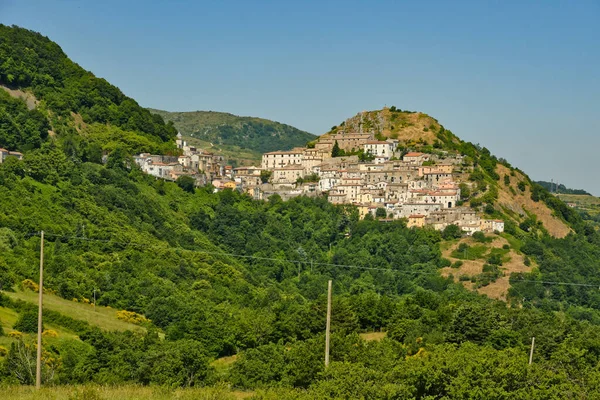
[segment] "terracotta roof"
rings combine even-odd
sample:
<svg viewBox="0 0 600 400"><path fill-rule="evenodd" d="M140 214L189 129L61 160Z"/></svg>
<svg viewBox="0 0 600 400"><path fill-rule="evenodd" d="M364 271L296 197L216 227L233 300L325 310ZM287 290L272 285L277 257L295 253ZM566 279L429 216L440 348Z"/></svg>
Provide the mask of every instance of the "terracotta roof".
<svg viewBox="0 0 600 400"><path fill-rule="evenodd" d="M385 141L371 140L370 140L365 143L367 144L382 144L389 145L390 143Z"/></svg>

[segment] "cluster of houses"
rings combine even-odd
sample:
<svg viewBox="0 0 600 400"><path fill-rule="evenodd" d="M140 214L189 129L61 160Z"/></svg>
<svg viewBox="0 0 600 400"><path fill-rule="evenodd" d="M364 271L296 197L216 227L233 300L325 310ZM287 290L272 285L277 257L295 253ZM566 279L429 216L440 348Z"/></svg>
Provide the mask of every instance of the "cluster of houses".
<svg viewBox="0 0 600 400"><path fill-rule="evenodd" d="M220 156L189 145L182 137L179 132L176 141L177 148L182 151L182 155L177 156L161 155L153 155L148 153L144 153L134 156L135 161L145 173L162 179L174 181L183 175L192 176L195 180L197 186L201 186L216 178L224 175L224 158Z"/></svg>
<svg viewBox="0 0 600 400"><path fill-rule="evenodd" d="M336 204L351 204L356 206L362 219L369 214L387 220L405 218L409 227L420 227L429 226L441 230L451 224L458 225L467 235L478 231L503 232L504 221L483 219L471 208L461 206L459 182L466 180L461 169L463 156L446 153L442 156L418 152L404 152L399 149L399 141L393 139L377 140L372 133L351 133L342 132L320 137L311 148L297 148L287 151L276 151L263 154L261 166L248 166L236 168L223 165L223 158L190 146L178 135L176 143L178 148L182 150L182 156L172 156L141 154L134 159L146 173L163 179L175 180L182 175L193 176L199 186L210 182L217 191L227 189L244 191L257 199L264 199L277 192L284 200L299 195L315 196L325 194L330 202ZM339 157L331 157L335 145L347 155Z"/></svg>
<svg viewBox="0 0 600 400"><path fill-rule="evenodd" d="M234 170L235 178L242 188L257 199L277 192L285 198L297 195L316 195L326 193L329 201L335 204L351 204L357 207L362 218L369 214L376 216L385 215L384 220L406 218L410 227L432 226L440 231L451 224L458 225L467 235L478 231L503 232L504 221L482 219L472 208L460 206L460 194L459 181L463 179L463 174L458 171L464 157L446 153L444 157L418 152L401 153L397 139L376 140L372 133L341 133L322 137L316 142L314 148L298 148L288 151L279 151L263 154L261 167L245 167ZM337 147L351 154L361 150L369 161L360 161L357 155L332 157L332 150L337 142ZM260 184L261 171L269 171L271 180L266 184Z"/></svg>

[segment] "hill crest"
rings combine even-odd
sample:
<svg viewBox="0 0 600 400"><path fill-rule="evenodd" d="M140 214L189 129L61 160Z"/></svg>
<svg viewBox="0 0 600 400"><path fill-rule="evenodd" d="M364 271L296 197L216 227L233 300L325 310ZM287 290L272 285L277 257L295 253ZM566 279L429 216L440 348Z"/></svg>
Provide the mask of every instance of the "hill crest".
<svg viewBox="0 0 600 400"><path fill-rule="evenodd" d="M167 121L171 121L178 130L185 136L189 136L215 145L238 146L243 149L247 149L257 152L257 156L261 153L278 150L287 150L303 145L316 138L314 135L286 124L258 117L240 116L225 112L207 111L171 112L155 109L148 109L153 113L160 115Z"/></svg>

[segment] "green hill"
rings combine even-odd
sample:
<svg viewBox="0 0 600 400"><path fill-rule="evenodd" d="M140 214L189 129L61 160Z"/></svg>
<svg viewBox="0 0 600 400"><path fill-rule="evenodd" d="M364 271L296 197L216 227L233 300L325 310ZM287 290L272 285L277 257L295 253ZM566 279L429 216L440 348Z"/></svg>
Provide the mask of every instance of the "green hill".
<svg viewBox="0 0 600 400"><path fill-rule="evenodd" d="M120 385L164 386L158 395L173 396L168 388L209 386L256 391L258 398L326 399L331 398L466 398L562 398L597 398L600 394L600 304L598 264L600 260L600 233L570 208L500 158L436 125L434 134L439 143L413 138L403 145L431 151L454 151L466 155L465 175L476 187L464 200L489 215L506 218L508 230L502 235L462 238L429 229L408 229L404 221L360 220L356 207L331 205L325 198L300 197L284 202L277 195L261 202L229 189L215 194L208 187L185 191L176 184L151 178L133 165L127 153L148 148L172 149L174 129L74 64L47 37L19 28L1 27L2 61L9 53L12 62L0 65L0 83L8 87L1 111L2 125L2 145L24 151L24 159L8 158L0 166L0 287L12 293L0 295L0 384L13 398L25 395L26 389L8 389L5 385L32 385L33 339L37 321L35 295L18 289L38 280L41 229L45 232L45 288L50 295L44 316L45 328L56 329L59 337L43 337L43 382L59 385L98 384L85 387L81 393L58 387L55 392L76 398L143 397L154 390L126 386L127 395L119 390ZM466 276L468 282L484 287L517 258L524 260L520 270L510 275L505 302L481 295L465 287L461 267L476 260L484 266L479 276ZM146 329L111 327L112 319L96 324L86 302L95 292L104 311L123 310ZM323 363L327 281L333 279L331 363L326 370ZM527 363L532 335L537 339L533 366ZM226 362L213 363L214 359L233 355ZM19 93L35 96L29 104ZM25 335L10 334L17 326ZM108 154L105 164L97 155Z"/></svg>
<svg viewBox="0 0 600 400"><path fill-rule="evenodd" d="M582 189L574 189L568 188L564 185L551 182L543 181L537 181L536 183L540 185L550 192L560 194L584 195L592 195L586 191Z"/></svg>
<svg viewBox="0 0 600 400"><path fill-rule="evenodd" d="M169 112L160 110L150 109L150 111L162 116L166 121L170 121L184 136L190 136L215 145L238 146L243 149L248 149L261 154L267 152L279 150L288 150L295 147L303 146L308 142L314 139L314 135L285 124L255 117L242 117L227 113L208 111L178 112Z"/></svg>
<svg viewBox="0 0 600 400"><path fill-rule="evenodd" d="M28 150L39 148L53 136L58 136L63 146L68 147L70 153L81 156L84 160L100 158L102 151L111 151L119 146L131 153L140 151L167 152L174 149L172 141L178 131L170 124L165 124L162 118L141 107L132 99L126 96L115 86L85 70L69 59L58 45L40 34L17 27L10 27L0 24L0 146L13 150ZM29 97L30 101L26 103L19 98L21 94ZM82 141L80 136L85 136L87 140ZM27 106L36 105L34 110Z"/></svg>

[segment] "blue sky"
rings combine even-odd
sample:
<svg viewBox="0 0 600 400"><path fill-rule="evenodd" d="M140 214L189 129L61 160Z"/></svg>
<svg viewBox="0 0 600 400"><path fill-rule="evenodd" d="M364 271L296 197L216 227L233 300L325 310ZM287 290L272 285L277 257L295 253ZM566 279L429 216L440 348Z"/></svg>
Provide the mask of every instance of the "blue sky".
<svg viewBox="0 0 600 400"><path fill-rule="evenodd" d="M14 24L38 31L56 41L74 61L116 85L142 105L174 111L213 110L275 119L319 135L361 110L379 109L385 105L429 113L461 138L483 145L528 173L534 179L554 180L600 195L600 26L600 1L363 1L109 1L36 1L0 0L0 23Z"/></svg>

